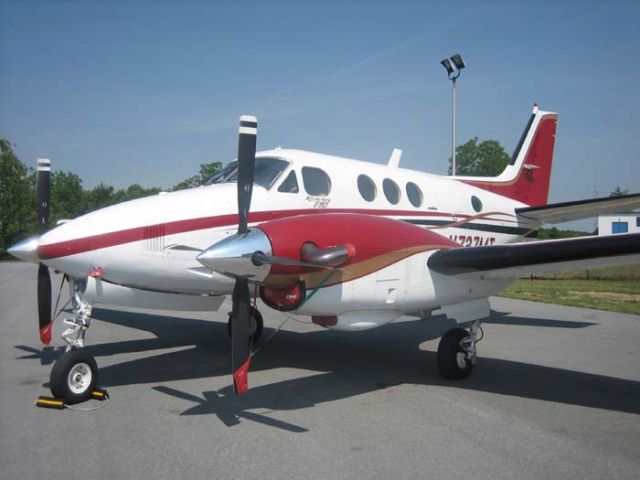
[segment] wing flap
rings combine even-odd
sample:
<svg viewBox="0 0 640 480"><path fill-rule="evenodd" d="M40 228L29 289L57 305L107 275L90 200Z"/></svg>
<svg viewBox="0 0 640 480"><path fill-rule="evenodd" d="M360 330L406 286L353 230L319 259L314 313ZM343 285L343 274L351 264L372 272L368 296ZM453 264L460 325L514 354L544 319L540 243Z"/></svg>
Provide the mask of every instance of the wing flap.
<svg viewBox="0 0 640 480"><path fill-rule="evenodd" d="M439 273L449 275L476 274L485 278L515 278L532 274L551 273L583 268L591 268L635 263L640 262L640 233L595 237L586 237L478 247L463 247L436 251L428 260L429 268Z"/></svg>
<svg viewBox="0 0 640 480"><path fill-rule="evenodd" d="M615 212L628 212L640 207L640 193L604 198L598 198L576 201L558 203L537 207L529 207L515 209L517 214L527 219L540 221L544 223L560 223L569 221L595 217L600 214Z"/></svg>

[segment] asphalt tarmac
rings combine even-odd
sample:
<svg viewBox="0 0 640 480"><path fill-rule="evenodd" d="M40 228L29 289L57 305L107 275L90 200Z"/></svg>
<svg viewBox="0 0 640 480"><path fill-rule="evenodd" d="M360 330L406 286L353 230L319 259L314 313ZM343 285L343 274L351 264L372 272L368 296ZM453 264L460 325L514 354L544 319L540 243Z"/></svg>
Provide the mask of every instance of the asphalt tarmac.
<svg viewBox="0 0 640 480"><path fill-rule="evenodd" d="M447 382L438 376L435 363L436 337L449 327L446 319L402 321L361 333L334 332L290 321L253 358L249 393L237 398L231 393L230 350L226 329L227 302L218 312L200 315L94 309L95 322L87 334L88 349L100 365L100 384L109 390L112 399L105 407L90 412L45 410L32 405L37 396L46 394L50 368L62 351L61 322L57 322L51 347L42 348L36 335L36 266L14 262L0 262L0 479L275 478L297 479L390 478L540 479L545 478L638 478L640 459L640 317L635 316L493 298L491 318L484 324L485 337L479 345L480 359L470 379ZM262 306L266 338L284 318ZM89 401L81 407L104 406L98 401Z"/></svg>

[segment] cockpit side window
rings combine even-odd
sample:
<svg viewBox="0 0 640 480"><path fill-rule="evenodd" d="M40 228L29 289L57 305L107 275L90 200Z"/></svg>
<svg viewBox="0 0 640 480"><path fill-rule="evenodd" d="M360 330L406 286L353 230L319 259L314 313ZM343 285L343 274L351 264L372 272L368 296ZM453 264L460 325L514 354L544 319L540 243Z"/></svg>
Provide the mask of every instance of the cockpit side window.
<svg viewBox="0 0 640 480"><path fill-rule="evenodd" d="M286 178L282 183L278 189L279 192L290 193L299 193L299 188L297 178L297 176L294 170L291 170L289 174Z"/></svg>
<svg viewBox="0 0 640 480"><path fill-rule="evenodd" d="M290 163L279 158L265 157L258 157L255 162L255 167L254 184L264 187L265 189L269 189ZM222 170L212 177L207 184L212 185L210 184L237 182L237 161L233 161L226 165Z"/></svg>
<svg viewBox="0 0 640 480"><path fill-rule="evenodd" d="M269 189L290 163L287 161L275 158L256 158L255 173L255 178L254 183L263 187Z"/></svg>
<svg viewBox="0 0 640 480"><path fill-rule="evenodd" d="M328 195L331 189L331 181L328 175L322 169L311 167L303 167L302 170L303 183L306 191L309 195L313 195L324 196Z"/></svg>

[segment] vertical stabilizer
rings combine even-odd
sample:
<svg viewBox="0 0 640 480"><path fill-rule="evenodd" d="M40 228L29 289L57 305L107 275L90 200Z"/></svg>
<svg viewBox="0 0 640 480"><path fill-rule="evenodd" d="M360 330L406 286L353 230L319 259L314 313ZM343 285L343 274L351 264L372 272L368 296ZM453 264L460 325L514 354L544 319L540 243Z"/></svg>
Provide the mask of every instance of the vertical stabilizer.
<svg viewBox="0 0 640 480"><path fill-rule="evenodd" d="M536 104L523 134L516 148L509 164L498 177L454 177L466 183L516 200L532 206L541 206L547 203L549 189L557 120L557 114L539 110Z"/></svg>

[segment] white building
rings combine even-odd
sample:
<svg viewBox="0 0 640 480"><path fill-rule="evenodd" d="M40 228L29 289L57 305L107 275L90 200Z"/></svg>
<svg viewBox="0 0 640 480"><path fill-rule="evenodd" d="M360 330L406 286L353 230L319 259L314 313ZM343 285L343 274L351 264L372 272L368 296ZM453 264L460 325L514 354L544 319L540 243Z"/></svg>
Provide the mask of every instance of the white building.
<svg viewBox="0 0 640 480"><path fill-rule="evenodd" d="M613 213L598 216L598 235L607 235L623 233L635 233L640 232L640 211L635 212Z"/></svg>

